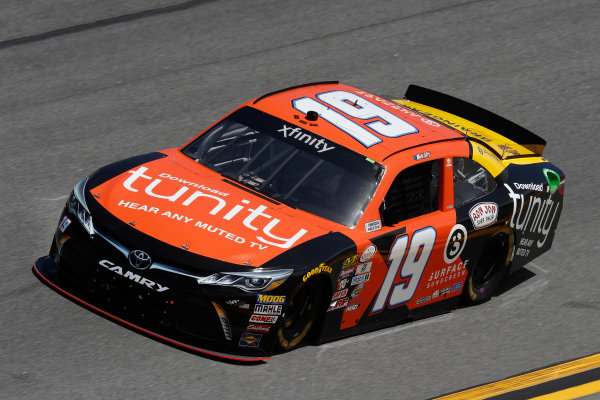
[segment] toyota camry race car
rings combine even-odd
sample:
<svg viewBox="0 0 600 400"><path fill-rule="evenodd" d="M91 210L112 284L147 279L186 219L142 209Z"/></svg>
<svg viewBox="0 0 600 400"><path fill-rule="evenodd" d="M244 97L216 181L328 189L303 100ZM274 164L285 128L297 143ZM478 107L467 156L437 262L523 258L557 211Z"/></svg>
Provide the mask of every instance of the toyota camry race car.
<svg viewBox="0 0 600 400"><path fill-rule="evenodd" d="M388 100L337 82L322 82L284 89L247 102L181 147L141 155L105 166L76 184L62 212L48 255L35 261L34 272L45 284L100 314L155 337L205 354L239 360L254 361L268 358L275 351L291 350L308 338L320 343L451 310L461 301L473 304L488 300L504 278L551 248L563 203L565 174L542 156L546 142L533 133L486 110L441 93L411 85L402 100Z"/></svg>

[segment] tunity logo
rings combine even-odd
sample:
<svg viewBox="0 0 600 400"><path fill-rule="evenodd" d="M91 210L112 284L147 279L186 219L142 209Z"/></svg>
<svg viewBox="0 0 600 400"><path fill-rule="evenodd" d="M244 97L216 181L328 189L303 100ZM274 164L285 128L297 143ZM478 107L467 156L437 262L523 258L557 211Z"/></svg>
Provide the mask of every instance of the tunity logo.
<svg viewBox="0 0 600 400"><path fill-rule="evenodd" d="M515 229L524 233L528 232L541 234L543 238L536 241L537 248L541 248L544 244L549 234L560 203L549 198L544 199L532 196L526 199L523 195L514 193L509 184L503 184L509 190L509 196L513 201L513 211L510 222L510 227Z"/></svg>
<svg viewBox="0 0 600 400"><path fill-rule="evenodd" d="M290 248L308 231L304 229L299 229L292 237L283 237L275 235L272 230L279 224L280 220L269 215L264 212L268 208L263 205L245 209L245 206L250 204L249 200L241 200L241 204L236 205L229 209L227 201L220 197L197 190L196 190L179 203L184 206L188 206L203 199L210 199L214 207L208 213L212 215L218 215L225 220L231 220L241 212L246 211L247 213L242 222L245 227L254 231L258 231L260 226L255 226L255 220L262 218L270 221L265 225L260 228L266 237L257 234L256 238L263 243L283 248ZM180 201L180 199L190 188L186 186L182 186L174 193L170 195L157 194L154 191L158 185L162 182L162 179L155 178L144 174L148 171L147 167L140 166L137 170L131 170L127 172L131 174L123 183L123 187L128 190L134 192L140 191L132 185L136 184L139 188L139 179L148 180L152 181L145 187L144 191L148 196L167 200L174 203ZM206 205L206 200L201 204ZM224 209L228 210L226 213Z"/></svg>

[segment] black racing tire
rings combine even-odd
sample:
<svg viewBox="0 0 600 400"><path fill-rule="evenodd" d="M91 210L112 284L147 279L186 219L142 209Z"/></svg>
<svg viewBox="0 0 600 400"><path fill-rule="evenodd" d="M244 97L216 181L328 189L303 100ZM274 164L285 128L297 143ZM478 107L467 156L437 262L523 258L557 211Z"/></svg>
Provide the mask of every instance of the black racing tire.
<svg viewBox="0 0 600 400"><path fill-rule="evenodd" d="M321 307L323 299L323 286L319 280L314 278L308 280L301 285L288 302L286 310L282 317L282 321L277 331L277 338L276 342L277 348L281 351L288 351L294 349L306 338L314 324Z"/></svg>
<svg viewBox="0 0 600 400"><path fill-rule="evenodd" d="M462 296L463 303L470 305L482 303L489 300L496 291L508 273L509 267L514 246L514 236L510 230L501 230L492 236L468 274Z"/></svg>

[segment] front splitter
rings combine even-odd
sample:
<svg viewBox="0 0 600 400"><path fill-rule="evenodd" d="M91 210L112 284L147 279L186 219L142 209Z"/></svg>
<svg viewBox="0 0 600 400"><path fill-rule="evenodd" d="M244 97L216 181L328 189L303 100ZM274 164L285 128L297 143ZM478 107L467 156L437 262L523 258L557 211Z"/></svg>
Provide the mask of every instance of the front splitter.
<svg viewBox="0 0 600 400"><path fill-rule="evenodd" d="M53 258L47 256L39 259L33 264L33 272L42 282L62 295L100 314L128 327L132 328L152 337L179 347L206 355L235 361L252 362L264 361L270 358L269 356L249 356L229 354L210 350L198 347L192 344L176 340L157 333L150 330L127 321L104 310L92 304L69 292L61 278L59 270Z"/></svg>

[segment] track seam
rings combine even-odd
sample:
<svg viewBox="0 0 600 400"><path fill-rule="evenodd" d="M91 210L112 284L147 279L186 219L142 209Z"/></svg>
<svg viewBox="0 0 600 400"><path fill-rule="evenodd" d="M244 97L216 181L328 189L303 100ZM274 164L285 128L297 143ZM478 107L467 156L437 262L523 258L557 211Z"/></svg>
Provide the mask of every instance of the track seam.
<svg viewBox="0 0 600 400"><path fill-rule="evenodd" d="M490 1L491 0L472 0L463 3L455 4L396 18L375 23L343 31L336 32L312 38L276 46L247 53L224 58L203 63L193 64L183 68L168 70L162 73L111 85L104 86L82 92L60 97L53 98L43 102L17 107L20 108L38 106L84 95L92 94L117 87L130 84L136 84L142 82L159 78L167 75L179 73L195 69L229 62L268 53L274 51L305 44L318 41L324 39L328 39L349 34L383 25L390 24L435 13L442 12L452 9ZM15 111L6 109L1 114L5 114L5 111ZM0 50L2 47L2 42L0 42Z"/></svg>
<svg viewBox="0 0 600 400"><path fill-rule="evenodd" d="M8 48L36 42L85 31L91 30L116 24L123 23L159 15L166 14L191 8L206 3L215 1L217 0L189 0L185 2L159 8L145 10L137 12L109 18L87 23L75 25L38 34L29 35L18 38L10 39L4 41L0 41L0 49Z"/></svg>

